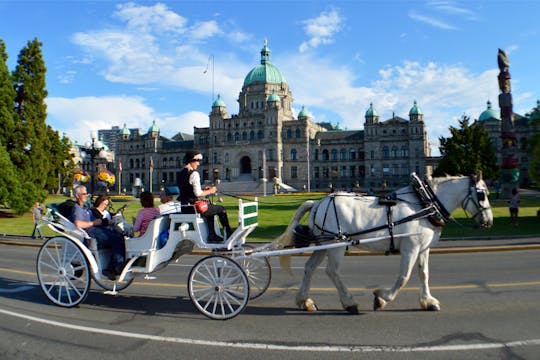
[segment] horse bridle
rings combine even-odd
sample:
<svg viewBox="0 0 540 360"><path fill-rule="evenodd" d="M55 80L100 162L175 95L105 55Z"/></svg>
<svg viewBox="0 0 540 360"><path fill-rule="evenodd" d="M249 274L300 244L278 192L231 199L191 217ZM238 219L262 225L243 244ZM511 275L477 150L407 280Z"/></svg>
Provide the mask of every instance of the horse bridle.
<svg viewBox="0 0 540 360"><path fill-rule="evenodd" d="M466 215L468 216L468 212L466 208L469 202L472 202L476 209L476 213L470 215L473 220L489 208L482 205L481 206L481 202L485 200L487 196L487 189L477 187L475 180L472 176L469 176L470 182L469 191L466 197L462 201L461 205Z"/></svg>

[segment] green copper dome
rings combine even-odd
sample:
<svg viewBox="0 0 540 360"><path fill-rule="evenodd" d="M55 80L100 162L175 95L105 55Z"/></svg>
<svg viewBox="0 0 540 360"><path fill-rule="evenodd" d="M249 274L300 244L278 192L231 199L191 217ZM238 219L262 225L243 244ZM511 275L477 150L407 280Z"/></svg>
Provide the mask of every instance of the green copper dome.
<svg viewBox="0 0 540 360"><path fill-rule="evenodd" d="M226 106L219 93L218 96L216 100L214 102L212 106L213 107L226 107Z"/></svg>
<svg viewBox="0 0 540 360"><path fill-rule="evenodd" d="M152 126L148 129L148 133L159 132L159 129L157 125L155 120L153 120L153 122Z"/></svg>
<svg viewBox="0 0 540 360"><path fill-rule="evenodd" d="M277 84L286 83L286 80L281 71L274 66L270 62L270 55L271 51L267 46L266 40L261 52L261 64L252 69L247 75L244 81L243 86L244 87L257 83L275 83Z"/></svg>
<svg viewBox="0 0 540 360"><path fill-rule="evenodd" d="M478 120L482 122L488 120L492 118L499 120L500 120L500 114L496 110L492 109L492 105L490 101L488 101L487 104L487 109L481 113Z"/></svg>
<svg viewBox="0 0 540 360"><path fill-rule="evenodd" d="M307 110L306 110L304 106L302 106L302 108L298 115L298 119L305 118L311 117L310 116L310 115Z"/></svg>
<svg viewBox="0 0 540 360"><path fill-rule="evenodd" d="M413 107L410 109L409 114L410 115L423 115L423 114L422 110L418 107L416 100L415 99Z"/></svg>
<svg viewBox="0 0 540 360"><path fill-rule="evenodd" d="M372 117L379 116L378 113L373 106L372 102L371 104L370 102L370 107L368 109L365 114L365 117Z"/></svg>
<svg viewBox="0 0 540 360"><path fill-rule="evenodd" d="M129 129L128 129L126 124L124 122L124 125L122 129L120 134L123 135L129 136L130 134L130 133Z"/></svg>
<svg viewBox="0 0 540 360"><path fill-rule="evenodd" d="M276 94L275 89L272 94L268 96L267 101L268 102L280 102L280 97Z"/></svg>

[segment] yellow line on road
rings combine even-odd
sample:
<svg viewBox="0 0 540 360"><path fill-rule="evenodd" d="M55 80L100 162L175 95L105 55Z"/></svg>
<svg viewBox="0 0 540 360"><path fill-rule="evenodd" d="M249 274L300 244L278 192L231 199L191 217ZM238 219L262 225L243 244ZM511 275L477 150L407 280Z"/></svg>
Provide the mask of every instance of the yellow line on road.
<svg viewBox="0 0 540 360"><path fill-rule="evenodd" d="M474 284L451 285L431 286L429 287L433 290L444 290L467 289L497 288L506 287L531 286L540 286L540 281L526 281L528 282L498 283ZM131 286L160 287L182 288L186 288L186 284L165 283L144 281L134 281ZM26 275L31 276L36 276L35 272L24 271L5 268L0 268L0 272ZM297 286L290 286L286 287L269 287L266 291L296 291L300 288ZM336 291L335 287L312 287L311 291L325 292ZM377 288L373 287L353 287L348 290L354 292L372 291ZM406 287L401 290L404 291L419 291L419 287Z"/></svg>

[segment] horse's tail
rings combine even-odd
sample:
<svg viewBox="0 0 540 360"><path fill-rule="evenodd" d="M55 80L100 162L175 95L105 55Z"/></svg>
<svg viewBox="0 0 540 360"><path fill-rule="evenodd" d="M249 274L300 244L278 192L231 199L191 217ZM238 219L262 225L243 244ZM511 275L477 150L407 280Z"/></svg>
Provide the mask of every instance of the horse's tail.
<svg viewBox="0 0 540 360"><path fill-rule="evenodd" d="M290 223L284 232L271 243L271 249L281 249L292 246L294 243L294 230L301 220L305 214L313 208L315 201L311 200L308 200L301 205L297 210ZM281 268L291 273L290 264L290 255L281 255L280 258L280 262Z"/></svg>

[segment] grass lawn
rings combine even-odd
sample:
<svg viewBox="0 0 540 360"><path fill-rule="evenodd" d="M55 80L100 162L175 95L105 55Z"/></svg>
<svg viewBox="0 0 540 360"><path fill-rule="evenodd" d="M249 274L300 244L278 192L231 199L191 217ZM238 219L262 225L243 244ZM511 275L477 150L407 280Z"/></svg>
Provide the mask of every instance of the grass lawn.
<svg viewBox="0 0 540 360"><path fill-rule="evenodd" d="M442 237L486 237L516 235L540 235L540 220L537 216L537 212L540 208L540 198L530 198L522 196L520 205L519 226L515 227L510 224L506 200L491 200L494 217L494 226L489 230L475 228L472 220L467 218L462 209L458 208L452 215L455 220L445 227ZM281 196L259 197L259 226L250 236L249 241L269 241L276 237L283 232L299 205L309 199L319 200L323 195L308 195L288 196ZM30 235L33 229L31 212L19 217L0 217L0 234L25 235ZM222 205L226 207L232 225L237 224L238 200L231 197L223 197ZM136 216L137 212L141 207L138 200L123 202L114 202L114 207L118 208L124 204L129 205L124 213L126 218L131 222L131 218ZM68 198L56 196L50 196L45 203L59 203ZM52 236L56 233L45 227L44 236ZM159 203L158 198L155 205Z"/></svg>

